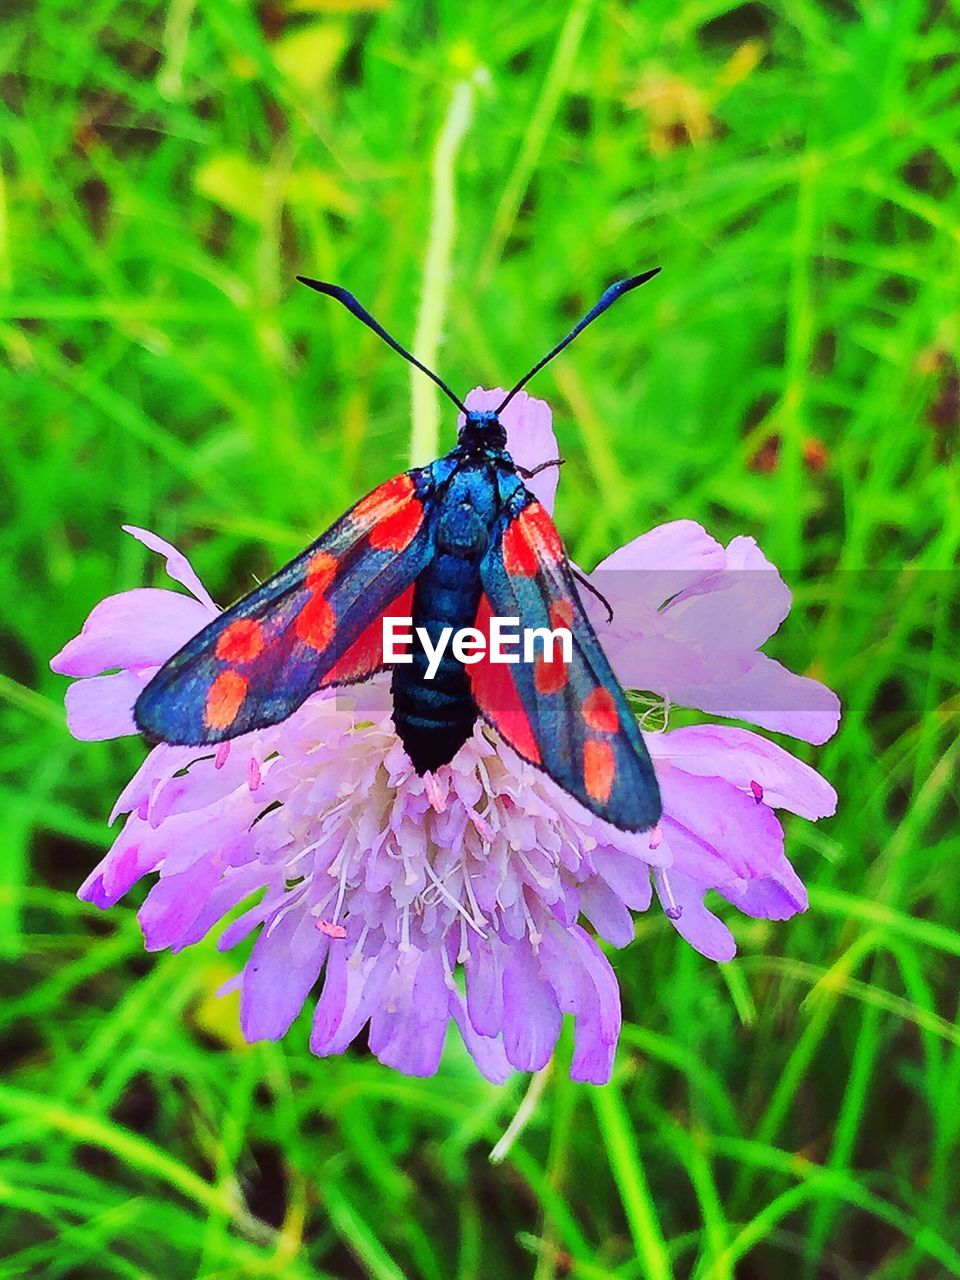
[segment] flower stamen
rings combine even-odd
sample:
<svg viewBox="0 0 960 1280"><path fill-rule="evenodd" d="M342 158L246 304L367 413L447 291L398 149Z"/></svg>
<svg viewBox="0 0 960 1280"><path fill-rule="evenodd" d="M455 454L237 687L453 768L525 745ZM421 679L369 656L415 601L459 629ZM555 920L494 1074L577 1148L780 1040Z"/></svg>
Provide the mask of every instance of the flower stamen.
<svg viewBox="0 0 960 1280"><path fill-rule="evenodd" d="M346 849L338 856L341 863L341 867L339 877L339 883L338 894L331 922L333 924L339 923L339 919L346 890L347 879L349 871L350 858L346 854Z"/></svg>
<svg viewBox="0 0 960 1280"><path fill-rule="evenodd" d="M473 888L470 874L464 859L460 861L464 890L473 915L474 926L478 932L482 932L482 927L489 924L477 901Z"/></svg>
<svg viewBox="0 0 960 1280"><path fill-rule="evenodd" d="M409 933L410 913L409 905L405 905L402 910L401 917L401 939L398 949L401 954L406 954L411 950L410 937Z"/></svg>
<svg viewBox="0 0 960 1280"><path fill-rule="evenodd" d="M654 879L661 902L664 908L665 915L672 920L679 920L682 915L682 908L677 902L673 893L669 878L665 871L659 868L654 871Z"/></svg>
<svg viewBox="0 0 960 1280"><path fill-rule="evenodd" d="M439 893L456 911L481 937L486 938L485 934L469 915L464 907L446 887L437 875L428 857L424 862L424 867L428 876Z"/></svg>
<svg viewBox="0 0 960 1280"><path fill-rule="evenodd" d="M542 940L542 935L537 928L535 924L526 900L525 890L521 889L519 900L526 924L529 940L532 948L535 954L539 954L539 947Z"/></svg>

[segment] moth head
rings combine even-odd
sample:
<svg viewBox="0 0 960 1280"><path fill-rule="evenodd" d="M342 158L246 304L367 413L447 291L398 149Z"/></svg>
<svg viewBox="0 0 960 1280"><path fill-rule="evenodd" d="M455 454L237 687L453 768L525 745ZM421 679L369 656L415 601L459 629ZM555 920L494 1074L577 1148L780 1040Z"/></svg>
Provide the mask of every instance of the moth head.
<svg viewBox="0 0 960 1280"><path fill-rule="evenodd" d="M460 443L468 447L491 448L503 448L506 443L506 433L500 421L497 410L484 410L468 409L465 413L463 422L459 429L458 435Z"/></svg>

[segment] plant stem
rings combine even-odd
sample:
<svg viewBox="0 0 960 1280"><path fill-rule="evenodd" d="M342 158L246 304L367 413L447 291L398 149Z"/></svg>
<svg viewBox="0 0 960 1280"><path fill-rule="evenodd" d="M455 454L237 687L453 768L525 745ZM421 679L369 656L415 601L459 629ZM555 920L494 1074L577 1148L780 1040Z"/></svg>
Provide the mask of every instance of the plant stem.
<svg viewBox="0 0 960 1280"><path fill-rule="evenodd" d="M460 146L472 119L476 81L473 77L455 83L446 116L433 155L430 232L424 264L422 293L412 351L429 367L435 369L446 310L450 279L450 266L456 229L455 165ZM411 461L415 466L431 461L439 454L439 412L436 388L417 369L411 369L412 430L411 435Z"/></svg>

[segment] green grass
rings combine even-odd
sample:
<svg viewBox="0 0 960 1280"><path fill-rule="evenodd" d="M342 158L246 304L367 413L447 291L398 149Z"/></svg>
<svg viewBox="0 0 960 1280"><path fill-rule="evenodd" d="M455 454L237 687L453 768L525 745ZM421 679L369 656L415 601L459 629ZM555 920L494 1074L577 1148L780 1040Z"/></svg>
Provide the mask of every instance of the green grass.
<svg viewBox="0 0 960 1280"><path fill-rule="evenodd" d="M454 3L200 0L12 3L1 31L0 343L3 347L0 872L0 1277L450 1280L515 1277L639 1280L908 1280L958 1275L960 876L958 818L957 363L960 340L960 23L956 0L840 0ZM565 1078L566 1040L528 1121L499 1164L487 1158L519 1107L527 1080L490 1088L453 1043L437 1080L407 1081L359 1053L323 1063L309 1057L303 1016L280 1045L241 1045L234 1002L212 998L230 968L209 943L179 955L144 956L131 901L102 917L72 896L110 840L104 816L143 752L139 743L75 744L64 730L61 681L46 664L101 596L157 577L156 561L118 530L122 521L148 526L185 547L215 596L228 601L287 558L361 493L454 431L450 412L420 383L413 445L409 371L345 313L291 283L297 270L344 282L459 388L510 383L614 277L658 264L665 270L540 377L567 459L557 517L574 556L586 564L663 518L693 517L723 538L752 533L795 587L796 610L771 651L838 689L846 709L840 735L809 757L840 791L836 819L788 826L790 856L811 887L811 912L785 925L731 918L742 954L725 968L694 955L655 912L638 922L636 943L614 955L627 1019L613 1085L600 1093Z"/></svg>

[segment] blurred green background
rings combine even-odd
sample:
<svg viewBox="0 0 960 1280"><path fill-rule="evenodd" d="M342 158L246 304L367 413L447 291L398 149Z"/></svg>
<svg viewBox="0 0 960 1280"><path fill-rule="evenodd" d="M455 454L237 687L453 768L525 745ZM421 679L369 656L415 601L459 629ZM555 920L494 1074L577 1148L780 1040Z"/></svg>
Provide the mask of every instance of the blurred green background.
<svg viewBox="0 0 960 1280"><path fill-rule="evenodd" d="M435 1280L516 1277L886 1280L960 1275L960 1117L957 598L960 287L960 12L955 3L885 0L413 3L408 0L48 0L6 3L1 31L0 344L3 350L0 800L0 1277ZM552 404L565 457L557 521L581 564L664 518L694 517L723 539L752 533L795 587L796 611L768 649L840 691L846 716L834 742L804 753L841 793L835 820L788 825L788 851L811 888L811 912L785 925L729 917L742 954L723 968L690 951L655 910L614 958L626 1019L614 1083L602 1090L568 1083L565 1047L503 1162L488 1161L529 1086L488 1087L453 1044L437 1080L405 1080L358 1051L341 1060L311 1060L304 1015L280 1045L242 1045L235 1003L212 995L234 966L208 943L179 956L144 956L131 898L104 917L72 896L111 839L104 818L144 751L139 741L79 745L67 735L51 657L103 595L159 579L158 561L119 531L122 521L145 525L187 549L214 596L226 602L288 558L362 492L407 463L415 417L420 451L453 443L453 416L410 371L340 309L292 284L298 270L345 283L459 390L515 380L616 277L660 263L664 274L595 327L534 386Z"/></svg>

